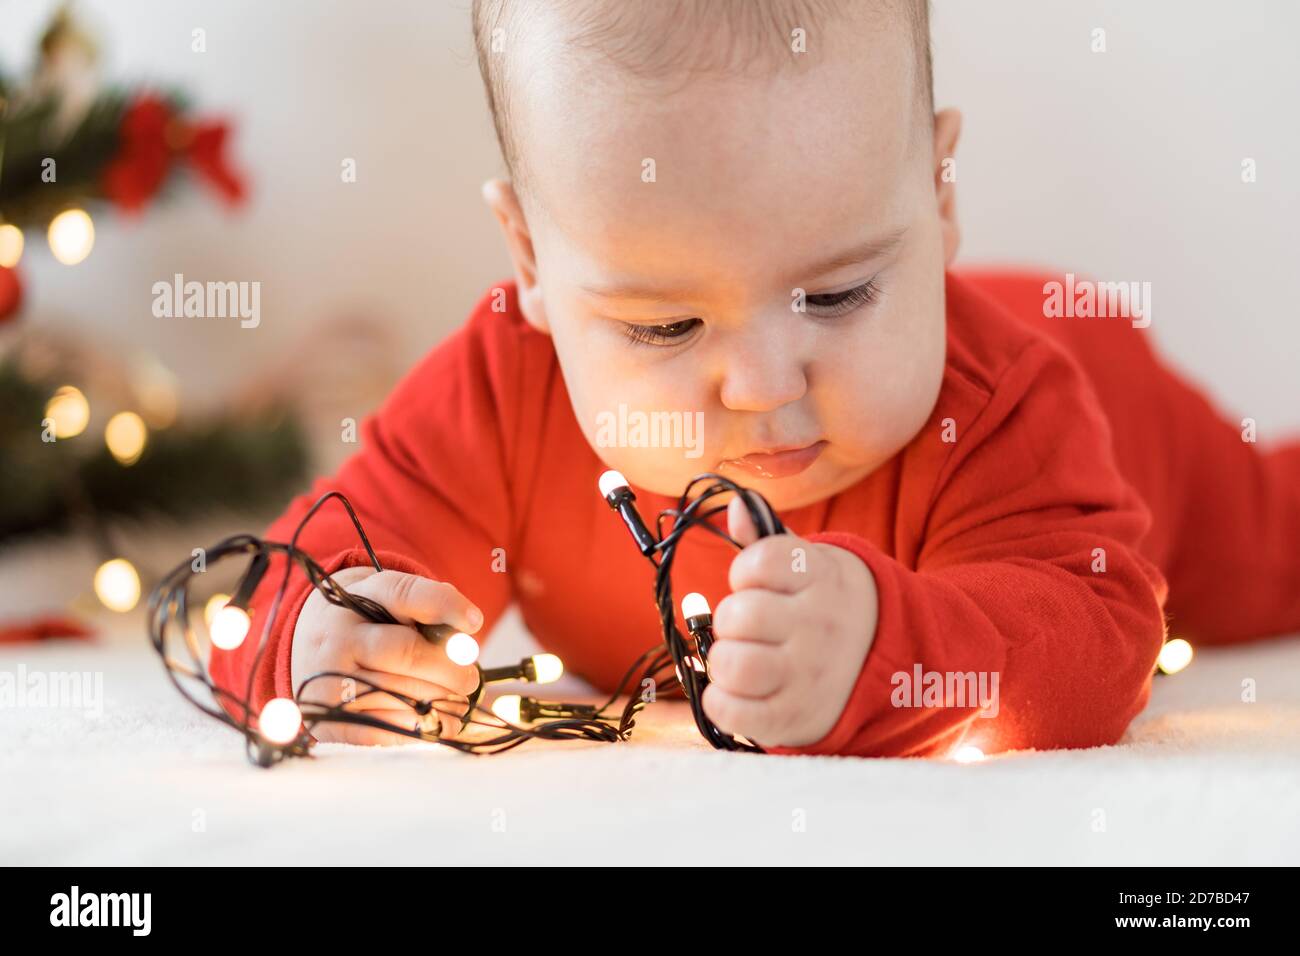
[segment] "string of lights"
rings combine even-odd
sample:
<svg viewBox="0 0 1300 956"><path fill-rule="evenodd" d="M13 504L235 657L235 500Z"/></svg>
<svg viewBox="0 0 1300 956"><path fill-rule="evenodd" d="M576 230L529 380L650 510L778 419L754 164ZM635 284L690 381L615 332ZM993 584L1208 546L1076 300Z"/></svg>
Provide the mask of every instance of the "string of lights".
<svg viewBox="0 0 1300 956"><path fill-rule="evenodd" d="M660 613L663 642L701 735L716 749L763 752L759 745L721 730L705 714L702 703L703 692L710 680L708 653L714 639L711 609L705 596L695 592L685 595L681 609L689 639L677 625L671 578L676 550L684 534L697 527L720 537L738 549L742 546L709 519L726 511L726 504L708 505L721 496L736 496L743 502L760 537L785 532L784 527L762 495L715 473L700 474L689 483L674 508L659 513L654 533L647 528L635 505L635 497L624 477L617 471L606 471L599 480L599 489L609 506L619 514L642 555L655 566L655 601Z"/></svg>
<svg viewBox="0 0 1300 956"><path fill-rule="evenodd" d="M233 596L207 615L209 642L227 652L243 645L251 625L250 602L276 554L287 555L284 574L270 605L243 697L217 685L210 675L192 613L190 586L200 571L188 560L165 575L150 596L147 619L150 639L176 689L198 709L242 734L249 759L265 768L287 757L308 756L315 741L311 730L325 723L347 723L447 746L468 754L496 754L533 740L584 740L613 743L629 740L639 712L660 697L684 696L701 735L716 749L763 753L760 745L721 730L705 715L701 700L710 680L709 652L714 640L711 606L701 593L687 593L679 608L686 633L679 627L672 589L673 558L684 535L698 528L742 547L711 519L725 512L727 504L710 504L722 496L740 498L760 536L784 533L785 528L761 494L713 473L693 478L673 507L659 514L652 532L636 508L634 494L622 474L609 470L599 477L599 493L623 522L640 553L655 567L655 598L663 639L634 661L603 705L548 700L533 695L501 694L485 709L481 700L487 685L511 682L545 685L560 679L565 668L556 654L538 654L507 666L484 668L477 663L479 647L475 638L438 622L413 625L425 639L442 647L452 661L478 668L479 684L469 698L418 699L353 674L327 670L304 679L293 698L274 697L253 715L253 682L295 565L330 603L352 610L367 621L396 625L399 621L380 603L344 590L297 542L306 524L329 501L336 498L347 512L376 572L383 569L350 502L338 491L324 494L303 517L287 545L239 533L206 550L206 567L240 555L250 560ZM407 727L353 708L366 698L385 698L385 710L409 708L414 721ZM354 692L338 703L309 699L313 684L331 678L350 682ZM454 716L465 724L465 735L442 737L442 715ZM1177 673L1192 655L1170 642L1182 657L1158 667L1162 673ZM629 693L639 672L639 693Z"/></svg>
<svg viewBox="0 0 1300 956"><path fill-rule="evenodd" d="M781 525L760 495L716 475L702 475L690 483L675 508L662 512L653 535L641 519L626 481L616 472L601 476L600 493L626 523L641 551L656 567L655 590L664 639L631 664L611 696L601 705L548 700L532 695L502 694L486 709L481 700L487 685L510 682L548 685L563 676L563 663L554 654L538 654L511 665L483 669L477 662L479 647L474 637L437 622L413 625L426 640L441 647L453 662L478 669L479 684L469 698L418 699L353 674L335 671L316 673L302 681L293 698L274 697L254 714L254 680L295 566L328 601L374 623L400 623L381 603L346 591L297 542L305 527L324 505L335 499L345 509L375 571L384 570L353 508L340 492L327 492L304 514L288 543L268 541L249 534L235 534L206 549L201 570L192 559L181 563L164 575L149 597L147 623L150 640L175 688L196 708L242 734L250 761L266 768L288 757L308 756L315 741L311 731L323 724L336 723L367 727L476 754L498 754L531 740L589 740L610 743L628 740L640 711L660 696L686 696L701 734L717 748L760 751L758 746L720 731L703 713L701 698L708 681L708 651L713 639L710 608L702 594L686 595L682 611L689 639L677 625L671 585L672 560L683 534L696 526L732 540L708 519L726 509L704 505L721 494L740 494L761 533L779 533ZM284 572L267 614L242 696L218 685L210 675L189 589L199 574L224 561L246 558L248 562L232 597L205 615L211 647L230 652L244 644L251 626L252 599L276 555L286 555ZM386 709L410 709L413 721L405 727L356 708L381 697ZM329 678L350 682L352 692L338 702L314 699L313 691ZM441 736L443 714L464 721L466 733L453 737ZM615 709L639 673L641 690ZM692 491L707 481L709 485L692 499Z"/></svg>

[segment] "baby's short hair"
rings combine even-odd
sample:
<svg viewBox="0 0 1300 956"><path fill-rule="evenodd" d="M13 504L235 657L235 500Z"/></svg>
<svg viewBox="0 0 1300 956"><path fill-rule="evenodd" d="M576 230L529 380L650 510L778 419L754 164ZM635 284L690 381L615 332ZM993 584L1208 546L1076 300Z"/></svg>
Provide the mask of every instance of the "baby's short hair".
<svg viewBox="0 0 1300 956"><path fill-rule="evenodd" d="M934 112L928 0L679 0L675 3L620 0L473 0L472 23L478 62L500 148L510 175L517 185L523 176L522 159L512 132L508 60L504 54L511 34L531 4L546 3L561 9L572 21L571 45L600 54L621 69L638 76L661 77L677 73L740 72L756 64L761 67L791 63L796 28L812 37L833 27L835 19L866 8L907 24L914 42L919 108L927 117ZM718 29L699 32L700 21L711 16Z"/></svg>

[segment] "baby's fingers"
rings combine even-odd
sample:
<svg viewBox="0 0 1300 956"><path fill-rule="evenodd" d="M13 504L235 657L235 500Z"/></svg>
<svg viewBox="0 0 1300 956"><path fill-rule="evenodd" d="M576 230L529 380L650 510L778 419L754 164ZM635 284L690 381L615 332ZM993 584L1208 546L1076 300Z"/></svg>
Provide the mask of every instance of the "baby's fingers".
<svg viewBox="0 0 1300 956"><path fill-rule="evenodd" d="M401 674L380 672L361 668L353 668L343 677L319 677L298 690L302 702L332 706L342 703L354 709L386 709L406 706L404 702L392 694L400 694L416 700L459 699L459 695L442 685Z"/></svg>
<svg viewBox="0 0 1300 956"><path fill-rule="evenodd" d="M446 623L471 634L483 624L482 612L450 584L402 572L386 570L369 576L346 590L351 593L376 600L403 623L417 622L429 624Z"/></svg>
<svg viewBox="0 0 1300 956"><path fill-rule="evenodd" d="M383 673L404 675L445 688L466 697L477 689L479 681L479 670L471 665L456 664L448 658L443 648L430 643L414 629L403 625L366 625L358 629L353 652L357 664L366 669Z"/></svg>

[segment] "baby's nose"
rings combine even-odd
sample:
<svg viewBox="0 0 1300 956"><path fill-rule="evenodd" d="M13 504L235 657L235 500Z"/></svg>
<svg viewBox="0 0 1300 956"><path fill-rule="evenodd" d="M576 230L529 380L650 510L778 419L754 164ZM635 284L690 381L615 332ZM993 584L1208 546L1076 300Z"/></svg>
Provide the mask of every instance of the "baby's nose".
<svg viewBox="0 0 1300 956"><path fill-rule="evenodd" d="M749 343L733 348L727 358L720 399L724 407L736 411L766 412L799 400L807 391L807 379L803 363L785 343L755 337Z"/></svg>

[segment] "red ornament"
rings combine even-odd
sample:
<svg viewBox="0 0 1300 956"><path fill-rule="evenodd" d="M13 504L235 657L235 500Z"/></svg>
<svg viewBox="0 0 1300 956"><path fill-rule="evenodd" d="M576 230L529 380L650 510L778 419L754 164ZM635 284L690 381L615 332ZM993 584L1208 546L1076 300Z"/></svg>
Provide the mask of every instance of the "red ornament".
<svg viewBox="0 0 1300 956"><path fill-rule="evenodd" d="M23 295L22 283L16 270L0 266L0 325L15 318L21 307Z"/></svg>

